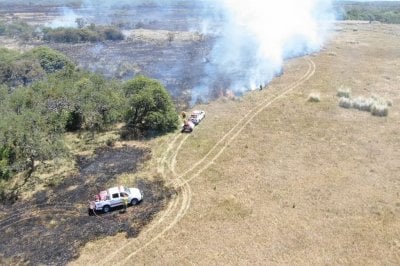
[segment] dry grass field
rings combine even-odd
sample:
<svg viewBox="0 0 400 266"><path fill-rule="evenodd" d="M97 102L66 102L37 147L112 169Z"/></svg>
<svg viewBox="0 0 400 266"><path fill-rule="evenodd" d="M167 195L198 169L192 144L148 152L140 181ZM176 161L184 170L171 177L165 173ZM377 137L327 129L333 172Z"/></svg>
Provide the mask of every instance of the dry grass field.
<svg viewBox="0 0 400 266"><path fill-rule="evenodd" d="M179 191L163 212L134 239L128 239L122 234L87 244L73 265L106 264L172 265L183 264L215 265L272 264L346 264L369 265L373 264L396 265L400 264L400 103L400 35L400 27L377 24L337 24L334 36L319 54L286 62L284 75L274 80L268 89L252 92L237 100L220 99L207 105L195 107L206 110L208 117L189 135L170 135L154 143L153 161L138 175L151 176L150 172L156 172ZM376 94L394 102L387 117L376 117L367 112L339 107L337 93L340 86L350 87L352 95L367 97ZM320 102L310 102L307 97L312 93L320 94Z"/></svg>

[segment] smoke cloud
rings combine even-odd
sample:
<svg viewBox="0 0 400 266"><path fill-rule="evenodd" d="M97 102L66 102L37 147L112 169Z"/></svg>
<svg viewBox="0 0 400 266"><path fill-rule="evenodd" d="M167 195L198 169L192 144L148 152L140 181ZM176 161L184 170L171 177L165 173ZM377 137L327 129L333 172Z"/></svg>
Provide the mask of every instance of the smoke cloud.
<svg viewBox="0 0 400 266"><path fill-rule="evenodd" d="M77 27L76 21L79 16L71 9L66 7L62 7L64 8L61 8L60 12L62 15L58 18L45 25L47 27L53 28L66 27L70 27L74 28Z"/></svg>
<svg viewBox="0 0 400 266"><path fill-rule="evenodd" d="M237 93L263 86L269 83L274 77L282 72L282 66L285 59L303 55L317 51L322 47L334 18L330 0L284 0L274 1L252 0L220 0L218 1L206 1L205 5L209 5L208 10L213 9L215 16L206 18L205 25L213 25L213 30L217 35L216 40L209 57L209 62L206 66L204 80L194 89L194 98L203 96L213 86L218 86L222 89L230 89Z"/></svg>
<svg viewBox="0 0 400 266"><path fill-rule="evenodd" d="M72 24L78 16L86 19L90 22L105 24L114 23L118 20L130 21L130 26L140 25L144 28L178 31L195 31L205 36L205 48L201 55L202 59L201 69L190 69L198 73L200 77L192 87L192 103L199 98L207 99L213 92L231 90L237 94L266 85L276 76L282 73L283 60L315 52L319 50L328 36L334 18L334 14L331 0L276 0L272 1L258 0L199 0L195 1L181 0L122 0L118 1L106 0L100 2L92 0L84 0L81 10L76 10L78 15L65 9L65 21ZM188 65L180 68L188 72ZM155 63L160 60L154 59Z"/></svg>

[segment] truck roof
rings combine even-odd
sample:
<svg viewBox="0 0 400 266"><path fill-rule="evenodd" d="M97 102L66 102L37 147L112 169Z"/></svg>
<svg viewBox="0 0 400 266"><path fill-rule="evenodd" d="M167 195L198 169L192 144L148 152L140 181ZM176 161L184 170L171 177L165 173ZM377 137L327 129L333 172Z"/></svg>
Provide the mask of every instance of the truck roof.
<svg viewBox="0 0 400 266"><path fill-rule="evenodd" d="M108 189L108 193L111 194L113 194L121 192L125 192L125 188L122 186L118 186L120 187L113 187Z"/></svg>

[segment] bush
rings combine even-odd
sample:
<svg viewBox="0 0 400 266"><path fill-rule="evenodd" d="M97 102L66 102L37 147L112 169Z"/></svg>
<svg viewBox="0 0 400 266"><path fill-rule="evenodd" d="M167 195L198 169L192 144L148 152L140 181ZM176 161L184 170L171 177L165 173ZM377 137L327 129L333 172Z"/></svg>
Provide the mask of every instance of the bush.
<svg viewBox="0 0 400 266"><path fill-rule="evenodd" d="M311 93L308 97L308 102L320 102L320 94L318 93Z"/></svg>
<svg viewBox="0 0 400 266"><path fill-rule="evenodd" d="M91 42L96 42L108 40L114 41L123 40L124 36L122 32L118 29L114 27L96 26L93 24L83 28L77 28L79 29L71 28L64 28L62 27L53 29L49 28L43 29L43 39L47 41L59 42L68 43Z"/></svg>
<svg viewBox="0 0 400 266"><path fill-rule="evenodd" d="M24 40L28 40L32 38L37 36L36 28L31 26L25 22L24 22L20 20L14 20L10 22L0 22L0 35L11 37L13 38L18 37L23 39Z"/></svg>
<svg viewBox="0 0 400 266"><path fill-rule="evenodd" d="M388 110L389 108L387 104L375 103L372 105L371 114L375 116L383 117L388 115L389 110Z"/></svg>
<svg viewBox="0 0 400 266"><path fill-rule="evenodd" d="M379 21L384 23L399 24L400 22L400 5L395 2L386 2L380 1L364 3L354 2L349 1L343 3L343 20L354 20L375 21Z"/></svg>
<svg viewBox="0 0 400 266"><path fill-rule="evenodd" d="M352 102L349 98L343 97L341 97L339 101L339 106L344 108L349 109L352 107Z"/></svg>
<svg viewBox="0 0 400 266"><path fill-rule="evenodd" d="M337 96L340 97L350 98L351 96L351 89L346 87L341 86L338 90L337 92Z"/></svg>
<svg viewBox="0 0 400 266"><path fill-rule="evenodd" d="M15 156L13 150L5 146L1 147L0 148L0 180L8 180L11 176L11 171L10 167L13 162L14 162Z"/></svg>
<svg viewBox="0 0 400 266"><path fill-rule="evenodd" d="M45 73L50 73L55 72L64 68L67 66L73 67L73 65L67 57L60 53L46 47L37 47L25 53L20 53L12 50L4 49L0 49L0 83L4 83L12 87L16 87L20 85L27 85L32 82L39 79L45 75Z"/></svg>
<svg viewBox="0 0 400 266"><path fill-rule="evenodd" d="M46 47L42 46L41 47L37 47L31 50L30 52L33 56L33 57L38 59L43 69L48 73L52 73L56 71L60 70L67 66L72 66L73 64L72 63L66 56L61 53L51 49L51 48Z"/></svg>
<svg viewBox="0 0 400 266"><path fill-rule="evenodd" d="M357 97L356 99L352 101L352 107L361 111L365 111L370 112L373 104L374 104L374 100L370 98L369 99L362 97Z"/></svg>
<svg viewBox="0 0 400 266"><path fill-rule="evenodd" d="M357 110L371 112L372 115L377 116L383 117L388 115L389 109L392 103L390 100L386 100L378 96L374 95L372 97L368 98L367 98L360 96L353 100L349 98L343 97L340 98L339 102L339 106L349 109L350 108L359 109Z"/></svg>
<svg viewBox="0 0 400 266"><path fill-rule="evenodd" d="M77 111L71 111L70 113L69 111L67 118L65 129L70 132L76 131L82 128L83 122L83 118L82 114Z"/></svg>

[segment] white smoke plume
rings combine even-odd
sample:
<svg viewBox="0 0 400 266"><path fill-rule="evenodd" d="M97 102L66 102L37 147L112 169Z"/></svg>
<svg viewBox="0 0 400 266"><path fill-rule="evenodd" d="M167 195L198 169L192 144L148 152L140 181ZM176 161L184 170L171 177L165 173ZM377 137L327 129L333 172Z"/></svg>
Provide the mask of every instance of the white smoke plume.
<svg viewBox="0 0 400 266"><path fill-rule="evenodd" d="M71 9L66 7L63 7L60 12L62 15L44 26L52 28L66 27L70 27L74 28L77 27L76 19L80 17Z"/></svg>
<svg viewBox="0 0 400 266"><path fill-rule="evenodd" d="M214 11L218 15L219 25L217 40L210 54L209 63L206 67L206 74L201 84L195 88L193 101L209 92L209 86L216 86L220 89L230 89L237 93L263 86L270 82L273 77L281 73L283 63L285 59L318 51L325 41L334 17L330 0L284 0L274 1L252 0L220 0L218 1L207 1ZM209 21L206 25L214 24Z"/></svg>
<svg viewBox="0 0 400 266"><path fill-rule="evenodd" d="M304 55L318 51L326 40L331 26L334 20L334 13L331 0L199 0L195 1L183 0L105 0L101 1L89 0L83 0L82 9L77 12L80 16L91 19L95 23L114 23L113 19L118 18L114 13L123 14L134 26L137 22L156 21L156 29L177 30L190 30L202 33L211 43L211 50L207 42L207 49L204 53L203 69L195 69L191 70L203 73L192 90L192 101L194 102L199 98L207 99L215 91L231 90L238 94L266 85L277 75L281 74L284 60L293 57ZM72 13L66 13L64 17L70 17L69 22L75 22L76 16ZM179 17L179 25L174 27L175 17ZM148 9L141 9L142 5L152 6ZM188 69L185 65L181 69Z"/></svg>

